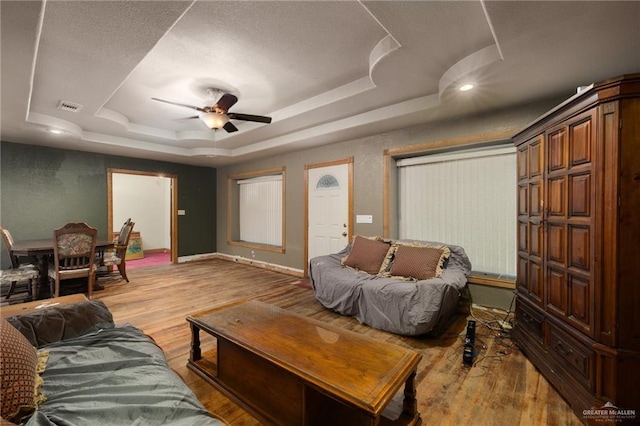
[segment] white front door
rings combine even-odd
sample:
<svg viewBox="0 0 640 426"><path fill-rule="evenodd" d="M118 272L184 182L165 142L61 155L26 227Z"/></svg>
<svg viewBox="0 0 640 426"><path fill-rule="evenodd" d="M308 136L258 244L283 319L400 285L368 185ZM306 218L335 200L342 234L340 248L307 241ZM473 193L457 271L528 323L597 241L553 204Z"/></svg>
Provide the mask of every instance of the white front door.
<svg viewBox="0 0 640 426"><path fill-rule="evenodd" d="M349 163L308 169L308 259L322 255L337 253L347 245L349 232Z"/></svg>

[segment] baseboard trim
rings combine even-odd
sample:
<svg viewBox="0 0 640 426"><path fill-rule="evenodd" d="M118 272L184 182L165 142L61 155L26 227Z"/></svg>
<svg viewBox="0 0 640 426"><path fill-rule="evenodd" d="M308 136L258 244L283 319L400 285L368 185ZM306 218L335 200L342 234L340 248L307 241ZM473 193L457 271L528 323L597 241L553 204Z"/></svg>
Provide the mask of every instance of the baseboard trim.
<svg viewBox="0 0 640 426"><path fill-rule="evenodd" d="M182 256L178 257L178 263L183 263L200 260L217 258L216 257L216 253L204 253L206 254L201 254L186 256Z"/></svg>
<svg viewBox="0 0 640 426"><path fill-rule="evenodd" d="M215 259L215 258L227 261L239 263L245 265L252 266L297 277L302 278L304 277L304 271L300 269L294 268L257 260L235 255L231 255L223 253L216 252L214 253L210 253L187 256L178 257L178 263L183 263L200 260L209 259Z"/></svg>
<svg viewBox="0 0 640 426"><path fill-rule="evenodd" d="M143 250L144 254L167 253L171 252L170 251L170 249L164 248L157 248L155 249L148 249Z"/></svg>
<svg viewBox="0 0 640 426"><path fill-rule="evenodd" d="M304 271L300 269L288 267L276 264L260 261L253 259L245 258L240 256L221 253L214 253L215 257L221 259L261 268L266 269L271 271L283 273L301 278L304 277Z"/></svg>

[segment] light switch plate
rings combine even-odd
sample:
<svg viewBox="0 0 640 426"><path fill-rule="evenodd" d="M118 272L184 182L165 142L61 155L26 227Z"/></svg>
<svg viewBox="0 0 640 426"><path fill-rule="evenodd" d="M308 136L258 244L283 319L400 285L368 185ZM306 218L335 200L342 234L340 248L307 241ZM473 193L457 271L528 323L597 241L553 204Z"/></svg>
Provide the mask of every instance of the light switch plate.
<svg viewBox="0 0 640 426"><path fill-rule="evenodd" d="M356 223L372 223L373 221L373 216L371 215L356 215Z"/></svg>
<svg viewBox="0 0 640 426"><path fill-rule="evenodd" d="M186 211L184 210L178 210L178 215L186 215Z"/></svg>

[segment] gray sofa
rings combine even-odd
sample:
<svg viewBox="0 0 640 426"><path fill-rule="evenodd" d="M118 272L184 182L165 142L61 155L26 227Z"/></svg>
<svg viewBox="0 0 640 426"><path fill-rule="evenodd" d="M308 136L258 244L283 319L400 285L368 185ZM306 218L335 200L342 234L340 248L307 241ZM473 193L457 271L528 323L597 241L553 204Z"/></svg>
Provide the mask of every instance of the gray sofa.
<svg viewBox="0 0 640 426"><path fill-rule="evenodd" d="M115 325L111 314L105 305L98 301L88 301L79 304L48 308L35 314L17 316L6 319L10 324L22 333L39 352L48 351L46 367L40 375L44 382L39 389L46 399L26 421L26 425L171 425L207 425L216 426L226 424L208 412L182 380L169 366L160 347L140 330L131 325Z"/></svg>
<svg viewBox="0 0 640 426"><path fill-rule="evenodd" d="M423 241L405 240L390 242L395 243L434 245L446 245L451 252L439 277L421 280L410 280L369 273L342 265L343 259L348 256L352 247L352 242L339 253L311 258L309 265L309 275L316 299L324 306L341 314L355 317L360 322L379 329L402 335L437 334L443 330L458 308L461 295L467 283L467 278L471 271L471 264L463 248L455 245Z"/></svg>

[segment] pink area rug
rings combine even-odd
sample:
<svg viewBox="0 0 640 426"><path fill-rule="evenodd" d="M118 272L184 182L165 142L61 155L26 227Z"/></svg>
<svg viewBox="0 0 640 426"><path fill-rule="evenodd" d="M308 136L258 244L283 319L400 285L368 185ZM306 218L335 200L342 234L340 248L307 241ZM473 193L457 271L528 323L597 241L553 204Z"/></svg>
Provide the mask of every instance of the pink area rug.
<svg viewBox="0 0 640 426"><path fill-rule="evenodd" d="M138 268L163 265L171 263L171 258L170 253L151 253L143 255L145 256L141 259L127 260L126 265L127 270Z"/></svg>

